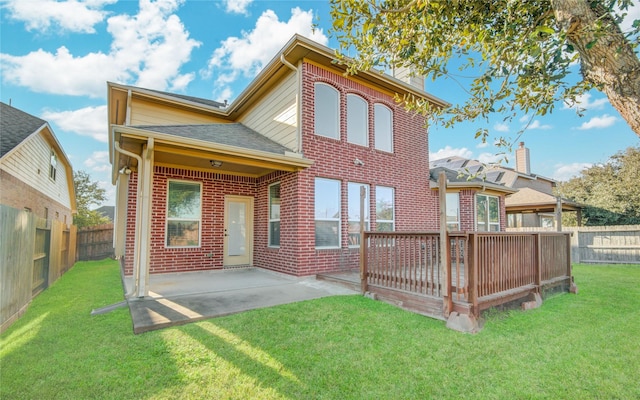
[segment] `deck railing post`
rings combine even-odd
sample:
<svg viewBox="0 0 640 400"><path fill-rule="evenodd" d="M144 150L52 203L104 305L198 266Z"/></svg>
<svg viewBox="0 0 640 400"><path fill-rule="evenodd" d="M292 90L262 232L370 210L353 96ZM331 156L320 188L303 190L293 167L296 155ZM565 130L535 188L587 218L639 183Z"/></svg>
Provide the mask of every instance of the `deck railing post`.
<svg viewBox="0 0 640 400"><path fill-rule="evenodd" d="M541 235L542 234L538 233L534 235L535 241L534 240L535 246L535 278L536 292L541 294L542 270L542 256Z"/></svg>
<svg viewBox="0 0 640 400"><path fill-rule="evenodd" d="M364 216L365 210L366 190L365 186L361 186L360 189L360 271L361 287L361 291L364 296L367 290L367 262L366 262L368 242L367 237L365 231L364 222L365 224Z"/></svg>
<svg viewBox="0 0 640 400"><path fill-rule="evenodd" d="M439 193L439 205L440 247L440 258L439 262L442 273L442 278L440 283L443 288L443 314L447 318L452 310L451 285L451 272L450 251L449 240L447 231L446 210L446 187L447 181L445 172L441 172L438 179Z"/></svg>
<svg viewBox="0 0 640 400"><path fill-rule="evenodd" d="M468 301L471 305L473 314L477 317L479 317L478 302L478 250L477 235L476 233L469 234L468 244L469 248L468 285L469 297Z"/></svg>

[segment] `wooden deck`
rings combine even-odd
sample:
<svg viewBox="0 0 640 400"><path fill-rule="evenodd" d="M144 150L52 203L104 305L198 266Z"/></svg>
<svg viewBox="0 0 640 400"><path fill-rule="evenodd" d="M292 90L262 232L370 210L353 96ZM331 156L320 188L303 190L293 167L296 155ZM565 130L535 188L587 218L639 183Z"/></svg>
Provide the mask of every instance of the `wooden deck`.
<svg viewBox="0 0 640 400"><path fill-rule="evenodd" d="M414 312L440 319L446 319L453 313L466 315L477 320L483 310L515 301L541 301L549 291L569 291L573 287L570 257L570 238L568 234L552 232L528 233L498 233L490 232L449 233L443 241L438 233L364 232L364 242L368 244L363 250L360 287L362 292ZM441 242L446 246L443 253Z"/></svg>

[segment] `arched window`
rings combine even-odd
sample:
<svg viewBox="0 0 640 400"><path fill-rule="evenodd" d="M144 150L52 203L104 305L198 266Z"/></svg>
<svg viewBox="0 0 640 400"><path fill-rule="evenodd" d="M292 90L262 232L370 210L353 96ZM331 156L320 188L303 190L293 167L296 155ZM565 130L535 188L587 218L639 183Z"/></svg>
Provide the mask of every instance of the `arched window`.
<svg viewBox="0 0 640 400"><path fill-rule="evenodd" d="M339 92L329 85L321 83L316 83L314 101L315 134L336 139L340 139L339 122Z"/></svg>
<svg viewBox="0 0 640 400"><path fill-rule="evenodd" d="M375 147L376 149L388 152L393 152L393 126L392 111L387 106L380 104L375 104L374 109L374 113Z"/></svg>
<svg viewBox="0 0 640 400"><path fill-rule="evenodd" d="M368 146L368 103L360 96L353 94L347 94L347 138L348 142L364 146Z"/></svg>

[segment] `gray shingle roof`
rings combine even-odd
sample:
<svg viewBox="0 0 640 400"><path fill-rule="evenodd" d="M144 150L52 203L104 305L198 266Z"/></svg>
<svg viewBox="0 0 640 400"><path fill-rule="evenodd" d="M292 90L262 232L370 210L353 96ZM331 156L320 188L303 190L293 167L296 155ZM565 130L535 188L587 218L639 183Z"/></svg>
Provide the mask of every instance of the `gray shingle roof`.
<svg viewBox="0 0 640 400"><path fill-rule="evenodd" d="M483 182L483 180L476 177L469 179L469 175L463 172L455 171L451 169L444 167L436 167L430 169L430 179L437 182L439 177L440 172L445 171L446 179L450 182L463 183L476 182L474 183Z"/></svg>
<svg viewBox="0 0 640 400"><path fill-rule="evenodd" d="M252 150L268 152L283 155L288 149L247 127L239 123L213 123L215 124L193 125L171 125L149 126L132 126L136 128L181 137L196 139L208 142L237 147Z"/></svg>
<svg viewBox="0 0 640 400"><path fill-rule="evenodd" d="M15 108L4 103L0 102L0 157L2 157L14 148L42 126L48 122Z"/></svg>
<svg viewBox="0 0 640 400"><path fill-rule="evenodd" d="M189 101L195 103L199 103L204 105L211 106L219 108L224 108L226 104L215 101L207 99L196 97L167 92L160 91L151 89L143 89L148 91L158 93L169 97L173 97Z"/></svg>

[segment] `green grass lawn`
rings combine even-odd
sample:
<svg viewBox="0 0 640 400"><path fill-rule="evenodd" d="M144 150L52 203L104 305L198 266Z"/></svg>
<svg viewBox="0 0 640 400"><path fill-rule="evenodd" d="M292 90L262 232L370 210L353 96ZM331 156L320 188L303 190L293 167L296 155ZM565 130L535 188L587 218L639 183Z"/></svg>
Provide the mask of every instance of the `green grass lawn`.
<svg viewBox="0 0 640 400"><path fill-rule="evenodd" d="M423 317L359 296L340 296L263 309L134 336L128 309L119 309L104 315L90 316L91 310L121 301L123 295L116 261L78 262L68 273L34 300L25 315L0 336L0 399L243 399L247 398L330 399L420 399L434 398L515 399L640 399L640 266L574 266L579 295L560 295L546 300L540 309L525 312L491 313L483 330L474 336L446 329L443 322Z"/></svg>

